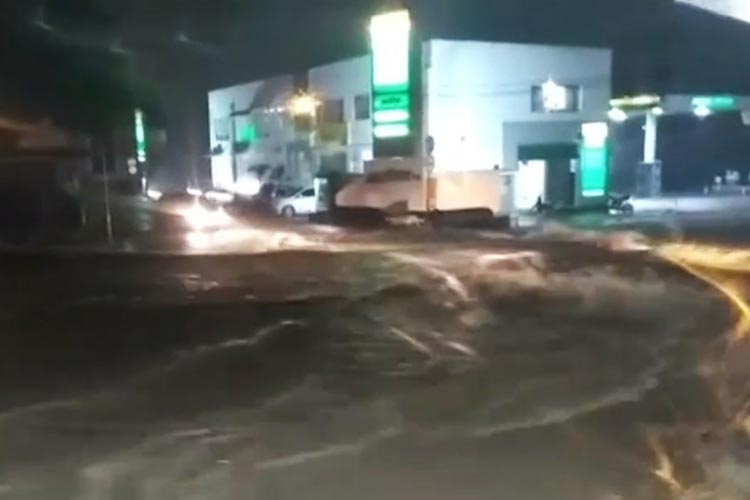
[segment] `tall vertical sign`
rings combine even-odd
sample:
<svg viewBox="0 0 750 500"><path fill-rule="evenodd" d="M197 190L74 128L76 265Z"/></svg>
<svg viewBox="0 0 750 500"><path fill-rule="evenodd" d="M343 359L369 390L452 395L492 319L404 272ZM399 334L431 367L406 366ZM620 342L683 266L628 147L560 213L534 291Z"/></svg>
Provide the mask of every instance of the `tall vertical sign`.
<svg viewBox="0 0 750 500"><path fill-rule="evenodd" d="M609 158L608 141L609 131L607 122L596 122L592 123L583 123L582 128L583 140L580 149L580 182L581 194L583 198L589 198L602 197L606 195L607 189Z"/></svg>
<svg viewBox="0 0 750 500"><path fill-rule="evenodd" d="M139 163L145 163L147 160L147 150L144 113L141 109L136 109L134 113L134 129L136 149L136 158Z"/></svg>
<svg viewBox="0 0 750 500"><path fill-rule="evenodd" d="M400 10L374 16L371 20L370 29L373 62L372 75L373 107L372 112L374 141L403 140L413 135L411 64L410 57L411 20L407 10Z"/></svg>

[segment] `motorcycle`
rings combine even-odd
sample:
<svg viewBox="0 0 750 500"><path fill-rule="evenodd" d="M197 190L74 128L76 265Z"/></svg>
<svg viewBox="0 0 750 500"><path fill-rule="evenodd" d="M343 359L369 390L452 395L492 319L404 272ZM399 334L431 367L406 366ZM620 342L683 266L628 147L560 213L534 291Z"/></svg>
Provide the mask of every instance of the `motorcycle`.
<svg viewBox="0 0 750 500"><path fill-rule="evenodd" d="M631 202L632 196L629 194L610 194L608 198L607 205L610 214L615 215L632 215L634 212L634 207Z"/></svg>

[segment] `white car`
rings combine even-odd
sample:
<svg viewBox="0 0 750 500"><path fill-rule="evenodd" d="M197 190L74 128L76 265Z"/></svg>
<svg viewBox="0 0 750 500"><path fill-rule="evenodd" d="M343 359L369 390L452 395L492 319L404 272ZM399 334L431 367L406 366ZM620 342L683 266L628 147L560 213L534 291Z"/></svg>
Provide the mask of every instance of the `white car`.
<svg viewBox="0 0 750 500"><path fill-rule="evenodd" d="M302 189L287 197L280 198L274 201L274 205L277 213L290 218L300 215L308 215L317 212L317 200L315 190L313 187Z"/></svg>

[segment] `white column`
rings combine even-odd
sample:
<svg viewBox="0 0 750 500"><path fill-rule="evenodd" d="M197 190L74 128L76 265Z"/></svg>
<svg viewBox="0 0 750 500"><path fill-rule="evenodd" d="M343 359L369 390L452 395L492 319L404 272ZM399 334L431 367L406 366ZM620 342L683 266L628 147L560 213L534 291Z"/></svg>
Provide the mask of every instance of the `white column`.
<svg viewBox="0 0 750 500"><path fill-rule="evenodd" d="M658 117L651 111L647 111L644 130L645 131L644 138L644 145L643 162L650 164L656 163L658 122Z"/></svg>

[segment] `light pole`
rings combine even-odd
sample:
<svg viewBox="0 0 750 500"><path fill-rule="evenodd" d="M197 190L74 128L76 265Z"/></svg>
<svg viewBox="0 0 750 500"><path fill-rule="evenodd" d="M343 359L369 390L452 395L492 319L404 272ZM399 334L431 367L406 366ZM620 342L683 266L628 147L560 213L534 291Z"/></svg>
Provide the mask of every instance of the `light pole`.
<svg viewBox="0 0 750 500"><path fill-rule="evenodd" d="M107 160L106 150L102 147L101 154L101 159L104 181L104 192L105 214L105 220L107 239L108 244L111 244L113 240L113 226L111 209L110 190L110 183Z"/></svg>
<svg viewBox="0 0 750 500"><path fill-rule="evenodd" d="M646 112L645 116L644 139L644 143L643 162L646 164L656 164L658 128L658 113L653 110L655 109L651 109Z"/></svg>
<svg viewBox="0 0 750 500"><path fill-rule="evenodd" d="M234 101L230 105L230 113L229 117L230 131L230 156L232 175L234 186L232 187L236 187L238 180L236 149L236 121L235 123L236 105Z"/></svg>

